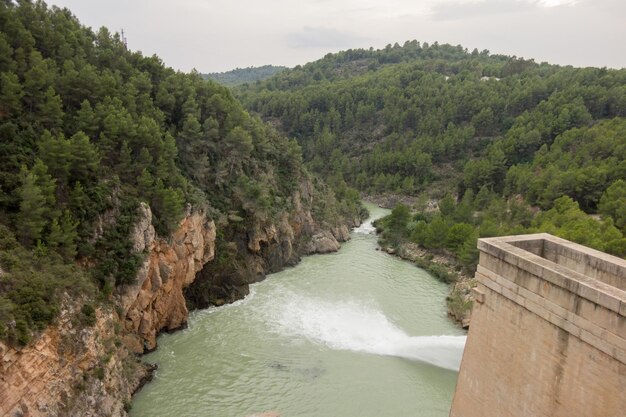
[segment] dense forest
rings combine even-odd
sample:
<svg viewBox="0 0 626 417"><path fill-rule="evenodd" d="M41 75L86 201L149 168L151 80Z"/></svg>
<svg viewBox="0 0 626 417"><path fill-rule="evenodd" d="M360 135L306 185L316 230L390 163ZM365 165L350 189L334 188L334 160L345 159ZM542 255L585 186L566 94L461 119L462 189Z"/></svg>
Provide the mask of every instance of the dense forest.
<svg viewBox="0 0 626 417"><path fill-rule="evenodd" d="M326 56L321 60L287 70L263 82L241 88L236 92L246 107L300 142L306 164L336 186L351 185L366 194L392 193L419 197L413 211L400 206L391 218L380 223L386 242L412 241L428 249L452 252L471 270L476 262L476 238L544 230L620 256L626 256L626 70L562 67L519 58L466 50L460 46L408 42L378 50L350 50Z"/></svg>
<svg viewBox="0 0 626 417"><path fill-rule="evenodd" d="M253 83L264 80L286 69L288 67L268 65L258 67L238 68L226 72L202 74L203 78L212 80L222 85L230 87L248 83Z"/></svg>
<svg viewBox="0 0 626 417"><path fill-rule="evenodd" d="M49 8L42 2L0 2L0 338L23 345L56 316L62 293L85 297L84 320L93 319L92 300L107 300L119 285L132 282L143 255L131 253L129 236L140 201L151 205L154 224L159 235L166 237L189 210L203 210L221 222L220 240L250 225L275 218L292 208L291 197L303 179L316 184L314 213L322 221L333 223L358 211L358 189L364 194L398 194L416 197L415 207L398 206L380 225L385 242L394 246L411 241L429 250L451 252L470 271L477 261L476 238L542 230L621 256L626 253L626 70L563 67L454 46L411 42L378 50L347 50L292 69L271 66L232 71L238 81L254 81L236 88L234 98L229 89L196 73L186 74L169 69L156 57L129 51L119 37L103 28L96 32L81 25L67 9Z"/></svg>
<svg viewBox="0 0 626 417"><path fill-rule="evenodd" d="M331 222L356 208L358 195L338 203L331 190L304 170L299 144L282 136L255 117L251 117L223 86L203 79L198 73L184 74L166 67L157 56L147 57L128 50L118 35L103 28L96 32L81 25L68 9L48 8L44 2L21 1L17 4L0 1L0 338L25 345L35 331L43 328L57 315L61 294L106 300L118 285L132 282L143 254L132 254L129 236L140 202L147 202L153 210L153 223L159 236L167 237L188 210L203 210L221 221L221 236L227 235L230 219L236 219L237 228L277 216L292 207L291 197L302 179L316 183L319 220ZM94 315L88 300L84 313L89 321Z"/></svg>

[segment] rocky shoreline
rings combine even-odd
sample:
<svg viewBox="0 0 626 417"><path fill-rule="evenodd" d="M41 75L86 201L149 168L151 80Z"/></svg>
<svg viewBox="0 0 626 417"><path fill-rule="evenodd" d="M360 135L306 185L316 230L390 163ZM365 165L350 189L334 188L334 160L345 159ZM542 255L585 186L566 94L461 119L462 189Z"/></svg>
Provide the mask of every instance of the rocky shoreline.
<svg viewBox="0 0 626 417"><path fill-rule="evenodd" d="M475 286L475 279L464 272L461 266L453 256L444 251L440 251L435 253L420 247L416 244L411 242L406 242L401 244L398 248L386 247L382 247L381 249L392 255L414 263L419 267L428 271L438 279L449 284L450 284L450 292L446 299L448 314L451 318L464 328L468 328L471 320L471 309L473 301L471 289Z"/></svg>

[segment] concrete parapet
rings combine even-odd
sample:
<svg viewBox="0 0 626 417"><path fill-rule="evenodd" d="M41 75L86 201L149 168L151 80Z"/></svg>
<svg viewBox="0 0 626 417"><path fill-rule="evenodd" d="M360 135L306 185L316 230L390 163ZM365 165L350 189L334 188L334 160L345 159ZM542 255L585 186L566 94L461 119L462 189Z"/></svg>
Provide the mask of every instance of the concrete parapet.
<svg viewBox="0 0 626 417"><path fill-rule="evenodd" d="M529 416L605 417L622 416L626 407L626 261L547 234L536 234L483 239L479 239L480 260L476 275L480 300L476 303L450 415L454 417Z"/></svg>

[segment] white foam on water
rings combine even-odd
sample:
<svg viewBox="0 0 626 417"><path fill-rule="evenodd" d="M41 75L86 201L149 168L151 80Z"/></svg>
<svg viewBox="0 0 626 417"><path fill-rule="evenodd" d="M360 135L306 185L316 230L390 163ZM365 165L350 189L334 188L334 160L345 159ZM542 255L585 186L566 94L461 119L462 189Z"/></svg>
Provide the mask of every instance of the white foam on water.
<svg viewBox="0 0 626 417"><path fill-rule="evenodd" d="M391 212L388 210L377 210L371 214L370 212L371 216L365 220L363 222L360 226L353 229L353 232L359 234L375 234L377 229L373 226L373 222L385 216Z"/></svg>
<svg viewBox="0 0 626 417"><path fill-rule="evenodd" d="M353 232L359 234L373 234L376 232L376 228L373 225L373 220L369 220L364 221L361 225L355 228L354 228Z"/></svg>
<svg viewBox="0 0 626 417"><path fill-rule="evenodd" d="M205 315L213 314L222 311L232 309L236 309L239 307L249 303L255 298L256 294L256 290L255 286L259 283L255 284L251 284L249 287L249 294L243 298L230 303L225 304L220 306L210 306L206 308L201 310L197 310L192 314L200 316Z"/></svg>
<svg viewBox="0 0 626 417"><path fill-rule="evenodd" d="M331 302L309 298L291 294L284 302L274 303L273 313L271 319L277 331L294 336L301 336L315 343L323 344L332 349L345 350L381 355L398 357L425 362L442 368L459 371L466 336L409 336L395 325L380 311L356 302ZM277 305L281 306L276 310Z"/></svg>

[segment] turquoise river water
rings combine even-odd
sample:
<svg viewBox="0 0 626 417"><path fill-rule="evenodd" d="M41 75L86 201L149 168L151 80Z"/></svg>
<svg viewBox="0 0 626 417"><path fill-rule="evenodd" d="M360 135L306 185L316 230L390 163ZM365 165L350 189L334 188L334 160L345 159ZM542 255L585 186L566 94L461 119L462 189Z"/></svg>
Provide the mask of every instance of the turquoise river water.
<svg viewBox="0 0 626 417"><path fill-rule="evenodd" d="M159 365L155 378L136 395L132 404L131 417L244 417L257 413L274 411L282 417L444 417L448 415L465 338L464 332L447 319L444 300L448 290L446 286L411 264L377 250L376 236L370 222L366 222L354 232L338 253L305 257L298 266L268 276L265 281L253 285L247 298L230 305L192 312L188 329L159 337L159 349L143 358ZM369 204L372 219L385 215L389 212Z"/></svg>

